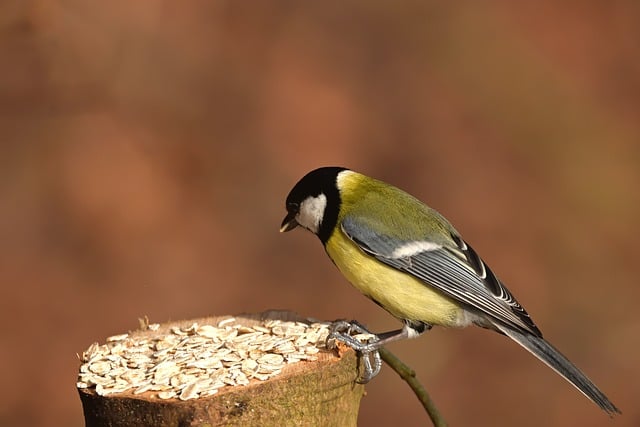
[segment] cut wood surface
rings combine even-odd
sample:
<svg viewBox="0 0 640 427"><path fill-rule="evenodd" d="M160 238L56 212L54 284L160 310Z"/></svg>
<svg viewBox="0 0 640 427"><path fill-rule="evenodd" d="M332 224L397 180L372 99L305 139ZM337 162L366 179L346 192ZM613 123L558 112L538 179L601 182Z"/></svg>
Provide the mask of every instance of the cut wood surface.
<svg viewBox="0 0 640 427"><path fill-rule="evenodd" d="M157 398L157 391L134 394L132 390L100 396L94 387L78 388L83 407L86 425L90 427L99 426L267 426L302 425L356 426L360 400L364 393L364 387L354 382L358 373L355 351L341 347L341 356L335 351L321 350L317 354L317 360L299 362L285 365L280 374L265 381L251 379L248 385L224 386L214 395L187 400ZM149 329L134 331L128 335L132 340L165 335L174 327L186 328L195 323L199 325L215 325L231 316L214 317L164 323L155 331ZM285 311L271 311L262 313L233 316L239 324L251 327L271 318L286 321L309 321L293 313Z"/></svg>

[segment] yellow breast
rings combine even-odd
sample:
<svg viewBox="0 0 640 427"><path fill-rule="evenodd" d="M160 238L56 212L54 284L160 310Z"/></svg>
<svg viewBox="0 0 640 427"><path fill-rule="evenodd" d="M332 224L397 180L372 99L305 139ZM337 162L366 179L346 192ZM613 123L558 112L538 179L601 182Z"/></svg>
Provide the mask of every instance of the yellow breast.
<svg viewBox="0 0 640 427"><path fill-rule="evenodd" d="M382 263L367 255L360 249L337 228L325 246L327 253L338 268L351 284L364 294L375 301L397 318L421 321L434 325L438 325L450 327L459 327L468 325L469 321L463 309L451 299L410 275L399 271Z"/></svg>

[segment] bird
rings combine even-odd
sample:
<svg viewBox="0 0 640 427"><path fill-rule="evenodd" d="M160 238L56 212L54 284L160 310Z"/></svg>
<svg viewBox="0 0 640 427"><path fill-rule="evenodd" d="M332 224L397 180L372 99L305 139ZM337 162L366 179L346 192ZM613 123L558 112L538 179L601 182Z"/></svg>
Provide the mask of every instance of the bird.
<svg viewBox="0 0 640 427"><path fill-rule="evenodd" d="M384 345L397 340L416 337L435 326L460 328L474 325L506 335L563 377L610 416L622 413L587 376L545 339L525 309L445 217L413 196L391 185L344 167L328 166L310 171L295 184L286 198L286 215L279 230L286 233L300 226L318 237L330 259L350 283L363 294L403 323L402 329L375 335L374 341L363 343L349 336L349 331L368 332L359 323L341 322L331 334L363 354L374 354L374 367L366 360L363 382L367 382L379 371L381 363L377 350Z"/></svg>

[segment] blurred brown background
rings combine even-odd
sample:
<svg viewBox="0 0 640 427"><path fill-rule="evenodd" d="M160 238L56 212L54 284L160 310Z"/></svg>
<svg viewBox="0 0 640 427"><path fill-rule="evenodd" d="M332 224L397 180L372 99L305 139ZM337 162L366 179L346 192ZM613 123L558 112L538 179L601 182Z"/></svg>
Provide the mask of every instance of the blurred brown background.
<svg viewBox="0 0 640 427"><path fill-rule="evenodd" d="M137 318L147 314L152 322L280 308L323 319L356 318L381 332L399 324L349 286L332 265L316 239L307 233L278 234L286 192L306 171L322 165L344 165L398 185L437 208L450 219L521 300L548 338L589 374L625 413L610 425L639 426L638 219L640 215L640 7L638 2L437 2L233 2L221 1L167 2L17 0L0 2L0 324L0 425L79 426L84 423L75 387L78 353L94 341L137 327ZM452 426L609 425L606 416L554 373L504 337L477 329L454 331L435 329L418 340L394 344L390 348L413 367ZM360 425L426 425L428 420L408 388L388 368L368 386L360 414Z"/></svg>

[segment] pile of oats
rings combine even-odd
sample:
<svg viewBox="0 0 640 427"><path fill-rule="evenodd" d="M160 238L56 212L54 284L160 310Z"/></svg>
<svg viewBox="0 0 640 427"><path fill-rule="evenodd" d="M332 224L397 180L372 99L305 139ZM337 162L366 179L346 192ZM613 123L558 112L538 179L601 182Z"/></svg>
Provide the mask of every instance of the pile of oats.
<svg viewBox="0 0 640 427"><path fill-rule="evenodd" d="M235 318L228 318L215 325L193 323L186 327L172 327L167 333L149 337L140 334L132 336L125 334L108 337L105 344L93 343L80 357L82 363L77 384L78 389L95 387L96 393L102 396L129 391L138 394L149 392L161 399L177 398L184 400L213 395L221 388L226 386L247 385L253 379L264 381L279 374L285 365L304 360L316 360L319 349L325 347L325 341L329 332L327 323L308 323L276 320L266 320L253 326L238 325ZM158 331L159 324L150 324L147 329Z"/></svg>

